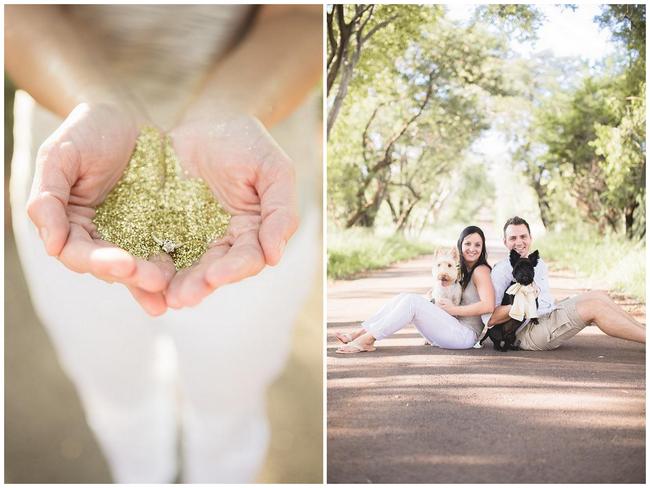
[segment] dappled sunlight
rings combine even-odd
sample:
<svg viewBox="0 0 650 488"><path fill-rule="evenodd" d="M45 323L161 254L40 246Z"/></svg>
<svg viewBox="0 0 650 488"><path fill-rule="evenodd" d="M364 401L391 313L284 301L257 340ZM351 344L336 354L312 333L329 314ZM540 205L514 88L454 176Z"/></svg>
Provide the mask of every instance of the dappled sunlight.
<svg viewBox="0 0 650 488"><path fill-rule="evenodd" d="M393 461L406 464L435 464L457 465L461 466L470 465L476 466L485 465L512 465L512 460L504 456L486 454L478 455L454 454L429 454L418 453L407 456L396 456Z"/></svg>
<svg viewBox="0 0 650 488"><path fill-rule="evenodd" d="M468 374L460 372L455 374L433 375L424 379L421 374L403 374L397 375L384 373L373 377L343 377L330 379L329 388L358 388L361 383L366 387L372 387L380 385L388 385L392 387L407 387L411 386L418 387L461 387L466 388L481 387L484 391L499 386L507 385L508 389L517 388L540 389L605 390L609 389L627 393L643 393L634 382L607 382L597 381L589 382L585 381L565 380L549 377L536 377L533 383L528 377L511 374L497 375L483 374Z"/></svg>
<svg viewBox="0 0 650 488"><path fill-rule="evenodd" d="M630 398L622 398L602 392L596 394L589 392L568 392L551 389L541 392L520 392L514 393L507 388L484 389L480 398L465 394L462 398L455 398L459 403L480 406L485 406L489 404L491 408L520 410L522 409L547 411L549 416L558 413L583 412L616 412L621 413L642 412L645 404L645 398L643 390L638 392Z"/></svg>
<svg viewBox="0 0 650 488"><path fill-rule="evenodd" d="M583 413L586 409L582 408L579 416L573 415L569 418L559 415L553 414L533 419L536 424L556 427L561 426L572 429L597 429L601 430L610 429L629 429L633 430L645 428L645 420L640 411L635 413L626 413L614 410L612 413L603 411Z"/></svg>

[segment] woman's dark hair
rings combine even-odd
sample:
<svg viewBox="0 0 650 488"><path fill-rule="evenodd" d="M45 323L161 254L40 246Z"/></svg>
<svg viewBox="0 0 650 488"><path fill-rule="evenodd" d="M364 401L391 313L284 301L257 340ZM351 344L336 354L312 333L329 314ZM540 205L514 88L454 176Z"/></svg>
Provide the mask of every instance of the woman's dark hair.
<svg viewBox="0 0 650 488"><path fill-rule="evenodd" d="M463 290L466 288L470 281L474 269L481 265L485 265L491 268L487 261L486 240L483 232L478 226L467 226L461 233L457 242L457 246L460 257L460 282ZM469 235L474 234L475 233L481 237L482 243L482 248L481 253L475 265L469 271L463 255L462 246L463 240Z"/></svg>

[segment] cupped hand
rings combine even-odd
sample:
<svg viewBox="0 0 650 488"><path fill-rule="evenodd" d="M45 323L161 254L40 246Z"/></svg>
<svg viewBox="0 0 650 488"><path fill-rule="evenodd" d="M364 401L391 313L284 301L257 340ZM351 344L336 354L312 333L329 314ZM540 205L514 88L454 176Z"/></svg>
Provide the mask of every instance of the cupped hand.
<svg viewBox="0 0 650 488"><path fill-rule="evenodd" d="M176 273L166 292L167 305L173 308L196 305L218 287L241 280L258 273L267 265L276 265L280 260L286 244L297 228L298 222L294 167L291 161L266 130L260 121L250 116L238 114L227 116L194 119L182 123L169 133L181 163L190 176L203 178L219 201L232 216L225 237L213 243L197 264Z"/></svg>
<svg viewBox="0 0 650 488"><path fill-rule="evenodd" d="M28 204L28 215L38 230L48 254L55 256L68 268L79 273L90 273L103 281L124 283L142 307L151 315L159 315L167 309L163 293L173 275L173 265L167 256L158 256L150 261L139 259L114 245L100 239L92 222L96 208L105 198L121 177L132 153L142 120L131 111L112 103L94 104L83 103L77 106L54 133L42 144L37 155L35 175Z"/></svg>

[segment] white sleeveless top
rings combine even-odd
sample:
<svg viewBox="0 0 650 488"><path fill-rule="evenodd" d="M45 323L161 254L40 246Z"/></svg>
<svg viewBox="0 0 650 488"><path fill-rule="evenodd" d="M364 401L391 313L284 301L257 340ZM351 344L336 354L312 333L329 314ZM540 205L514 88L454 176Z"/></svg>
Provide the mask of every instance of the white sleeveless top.
<svg viewBox="0 0 650 488"><path fill-rule="evenodd" d="M141 98L154 121L166 130L173 121L169 119L185 104L217 61L236 41L245 29L255 9L248 5L126 5L70 5L63 7L63 11L80 30L80 34L92 37L101 48L107 63L133 92Z"/></svg>
<svg viewBox="0 0 650 488"><path fill-rule="evenodd" d="M469 305L480 301L480 297L476 288L471 278L466 288L462 292L460 305ZM458 317L458 321L464 326L476 332L477 336L480 336L484 326L480 315L475 316L466 316Z"/></svg>

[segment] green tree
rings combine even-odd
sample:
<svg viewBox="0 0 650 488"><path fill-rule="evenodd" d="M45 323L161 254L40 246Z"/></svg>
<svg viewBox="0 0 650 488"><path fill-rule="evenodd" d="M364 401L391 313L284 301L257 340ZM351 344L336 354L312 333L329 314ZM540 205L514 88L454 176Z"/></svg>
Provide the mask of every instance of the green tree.
<svg viewBox="0 0 650 488"><path fill-rule="evenodd" d="M513 37L521 41L527 41L536 39L536 34L544 19L544 15L533 5L518 4L492 4L488 5L481 5L476 9L474 17L475 21L491 25L509 37Z"/></svg>
<svg viewBox="0 0 650 488"><path fill-rule="evenodd" d="M641 83L641 96L629 98L622 109L624 113L618 125L614 126L595 124L596 139L590 143L597 155L604 158L602 169L607 186L603 197L609 205L623 212L626 236L631 239L636 235L643 237L645 233L645 197L646 151L645 147L646 133L645 121L646 117L645 90L645 84Z"/></svg>
<svg viewBox="0 0 650 488"><path fill-rule="evenodd" d="M476 26L463 28L450 24L439 22L422 31L418 38L413 39L403 55L392 65L383 70L375 70L377 83L355 88L354 110L345 111L330 138L328 153L328 191L336 201L333 215L344 220L345 226L373 226L381 204L387 202L397 229L403 230L417 205L431 204L442 180L455 166L463 152L487 125L482 114L481 105L487 94L501 92L500 57L505 46Z"/></svg>
<svg viewBox="0 0 650 488"><path fill-rule="evenodd" d="M373 82L374 67L381 66L378 60L394 63L396 59L403 51L411 38L418 36L420 27L426 23L434 22L441 10L439 6L399 5L367 5L361 4L347 5L338 4L328 6L327 13L327 95L329 103L327 126L328 135L334 125L350 87L358 75L357 67L361 68L364 82ZM364 63L364 58L371 60Z"/></svg>

